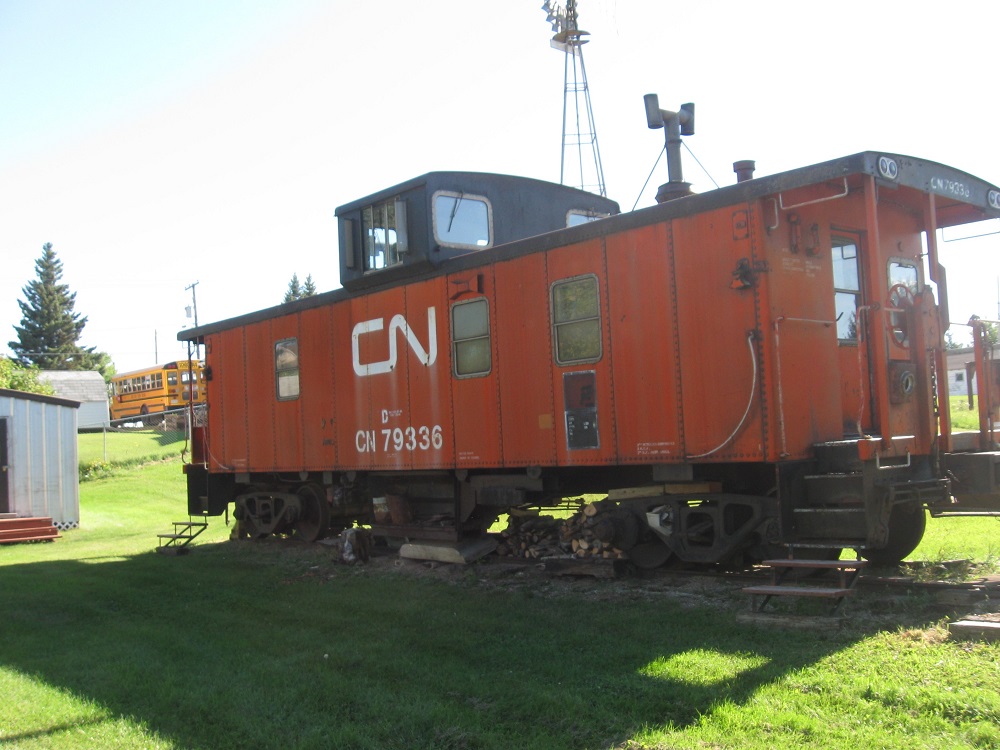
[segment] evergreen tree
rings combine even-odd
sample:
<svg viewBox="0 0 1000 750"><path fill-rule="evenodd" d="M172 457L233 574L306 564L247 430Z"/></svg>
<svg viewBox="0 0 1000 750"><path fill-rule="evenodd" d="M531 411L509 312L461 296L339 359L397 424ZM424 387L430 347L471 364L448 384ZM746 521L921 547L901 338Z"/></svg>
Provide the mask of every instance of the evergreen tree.
<svg viewBox="0 0 1000 750"><path fill-rule="evenodd" d="M310 273L307 277L304 284L300 284L297 273L293 273L282 302L284 304L303 298L312 296L317 293L316 286Z"/></svg>
<svg viewBox="0 0 1000 750"><path fill-rule="evenodd" d="M81 370L102 370L111 363L108 356L77 344L88 319L74 312L75 294L70 292L67 285L59 283L63 272L63 266L49 242L43 246L43 254L35 263L37 278L21 288L26 300L17 300L22 313L21 326L14 326L19 340L8 342L18 364L25 367L36 366L42 369Z"/></svg>
<svg viewBox="0 0 1000 750"><path fill-rule="evenodd" d="M302 297L309 297L314 296L317 292L316 286L310 273L306 278L302 291Z"/></svg>
<svg viewBox="0 0 1000 750"><path fill-rule="evenodd" d="M287 289L283 299L283 304L291 302L300 298L301 294L301 287L296 273L293 273Z"/></svg>

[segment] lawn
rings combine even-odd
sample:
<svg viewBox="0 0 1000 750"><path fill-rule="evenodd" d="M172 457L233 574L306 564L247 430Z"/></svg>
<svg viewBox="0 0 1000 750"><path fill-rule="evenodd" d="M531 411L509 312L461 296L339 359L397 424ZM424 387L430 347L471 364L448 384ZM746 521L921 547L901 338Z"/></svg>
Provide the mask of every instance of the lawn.
<svg viewBox="0 0 1000 750"><path fill-rule="evenodd" d="M939 625L944 614L921 599L884 602L891 620L860 619L839 631L777 633L736 621L748 605L735 587L694 594L632 580L567 580L512 573L496 562L462 568L338 564L327 546L229 541L223 519L214 519L192 554L171 558L155 554L156 536L184 514L184 484L178 461L125 470L81 485L81 527L53 543L0 547L0 696L0 744L13 748L672 748L884 747L967 748L1000 746L1000 646L948 641ZM932 520L917 557L993 554L998 523L991 519Z"/></svg>

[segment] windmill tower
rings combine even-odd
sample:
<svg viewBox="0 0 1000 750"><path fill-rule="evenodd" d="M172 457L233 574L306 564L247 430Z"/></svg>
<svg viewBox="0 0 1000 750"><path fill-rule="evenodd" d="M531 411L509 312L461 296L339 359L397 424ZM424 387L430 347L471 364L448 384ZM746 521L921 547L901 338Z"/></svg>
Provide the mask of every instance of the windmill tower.
<svg viewBox="0 0 1000 750"><path fill-rule="evenodd" d="M564 53L564 89L560 183L568 184L606 197L604 177L586 74L582 47L587 41L588 32L578 29L576 0L566 0L565 6L551 0L545 0L542 7L554 33L550 43L552 47Z"/></svg>

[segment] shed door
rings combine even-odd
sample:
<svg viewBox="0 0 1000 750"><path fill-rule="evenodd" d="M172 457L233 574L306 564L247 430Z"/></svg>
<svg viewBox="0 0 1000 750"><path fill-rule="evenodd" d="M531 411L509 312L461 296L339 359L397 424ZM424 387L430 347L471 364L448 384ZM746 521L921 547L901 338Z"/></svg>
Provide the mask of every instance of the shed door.
<svg viewBox="0 0 1000 750"><path fill-rule="evenodd" d="M10 513L8 471L7 421L8 419L0 419L0 513Z"/></svg>

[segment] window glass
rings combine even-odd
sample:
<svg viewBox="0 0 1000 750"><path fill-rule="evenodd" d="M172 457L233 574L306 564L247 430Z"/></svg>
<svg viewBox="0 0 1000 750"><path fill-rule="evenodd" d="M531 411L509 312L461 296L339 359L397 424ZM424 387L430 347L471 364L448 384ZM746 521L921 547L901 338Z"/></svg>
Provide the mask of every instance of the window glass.
<svg viewBox="0 0 1000 750"><path fill-rule="evenodd" d="M567 364L576 362L595 361L600 358L602 349L598 285L596 277L590 276L555 283L552 287L552 307L556 360L558 364Z"/></svg>
<svg viewBox="0 0 1000 750"><path fill-rule="evenodd" d="M277 390L277 399L282 400L296 399L299 395L299 364L297 339L292 338L277 342L275 346L275 367Z"/></svg>
<svg viewBox="0 0 1000 750"><path fill-rule="evenodd" d="M899 283L907 286L914 294L918 288L918 272L915 265L895 261L889 262L889 288Z"/></svg>
<svg viewBox="0 0 1000 750"><path fill-rule="evenodd" d="M838 339L842 341L856 341L858 332L857 310L860 302L860 282L857 245L855 241L843 238L833 237L832 242L832 251L833 277L835 292L835 308L837 332Z"/></svg>
<svg viewBox="0 0 1000 750"><path fill-rule="evenodd" d="M455 375L459 377L470 377L488 374L491 369L491 345L490 338L488 304L486 299L481 298L455 304L452 309L452 332Z"/></svg>
<svg viewBox="0 0 1000 750"><path fill-rule="evenodd" d="M437 192L433 199L433 210L434 232L437 242L442 245L480 249L491 246L491 213L489 203L485 198L461 193Z"/></svg>
<svg viewBox="0 0 1000 750"><path fill-rule="evenodd" d="M603 213L597 213L590 211L572 209L567 213L567 227L572 227L580 225L603 218L609 217L609 214Z"/></svg>
<svg viewBox="0 0 1000 750"><path fill-rule="evenodd" d="M892 310L889 315L893 338L902 346L909 346L907 318L908 310L912 304L913 296L918 290L919 286L918 269L914 264L895 261L890 261L888 268L889 305Z"/></svg>
<svg viewBox="0 0 1000 750"><path fill-rule="evenodd" d="M401 263L403 259L399 250L395 201L388 202L364 208L362 218L362 229L365 252L365 270L376 270L386 268Z"/></svg>

